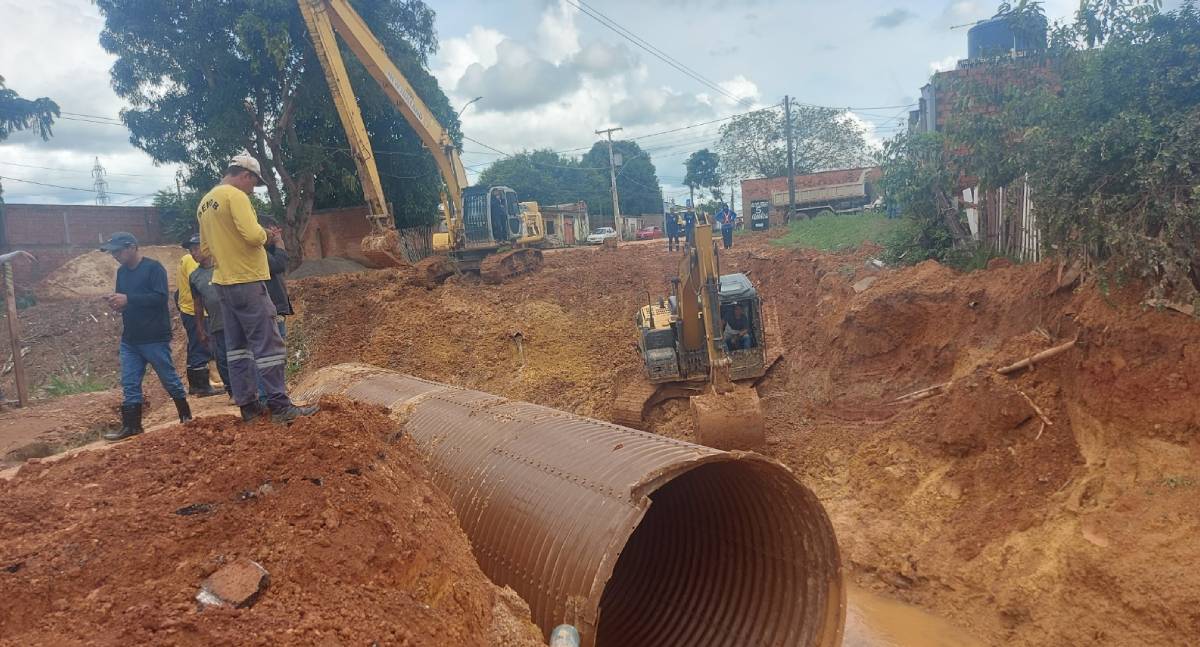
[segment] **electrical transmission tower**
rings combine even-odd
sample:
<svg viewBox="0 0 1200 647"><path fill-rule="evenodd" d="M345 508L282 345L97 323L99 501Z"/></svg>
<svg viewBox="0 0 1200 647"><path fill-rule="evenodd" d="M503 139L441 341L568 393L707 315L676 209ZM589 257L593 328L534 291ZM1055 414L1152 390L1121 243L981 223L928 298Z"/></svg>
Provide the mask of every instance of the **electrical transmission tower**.
<svg viewBox="0 0 1200 647"><path fill-rule="evenodd" d="M108 184L105 178L106 172L96 156L94 166L92 170L92 175L94 179L95 205L107 205L111 202L108 193Z"/></svg>

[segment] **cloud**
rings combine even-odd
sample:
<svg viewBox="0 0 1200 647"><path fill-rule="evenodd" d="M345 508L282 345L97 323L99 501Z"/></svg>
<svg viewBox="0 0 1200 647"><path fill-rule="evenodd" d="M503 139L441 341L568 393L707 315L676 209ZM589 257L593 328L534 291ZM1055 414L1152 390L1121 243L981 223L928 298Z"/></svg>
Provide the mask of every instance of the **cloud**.
<svg viewBox="0 0 1200 647"><path fill-rule="evenodd" d="M603 78L624 73L633 69L637 64L637 58L623 43L615 46L598 41L594 41L589 43L575 53L571 60L571 64L582 73L586 73L598 78Z"/></svg>
<svg viewBox="0 0 1200 647"><path fill-rule="evenodd" d="M497 60L495 64L486 67L479 63L472 63L457 82L456 90L460 95L483 96L486 102L481 105L481 109L504 111L533 107L562 96L578 88L581 81L577 71L566 65L557 65L537 55L533 50L514 40L506 39L496 47Z"/></svg>
<svg viewBox="0 0 1200 647"><path fill-rule="evenodd" d="M961 60L959 56L951 54L939 60L930 62L929 65L931 72L935 73L952 70L956 69L958 61Z"/></svg>
<svg viewBox="0 0 1200 647"><path fill-rule="evenodd" d="M872 27L876 29L894 29L916 17L915 13L905 8L896 8L889 12L876 16L872 21Z"/></svg>

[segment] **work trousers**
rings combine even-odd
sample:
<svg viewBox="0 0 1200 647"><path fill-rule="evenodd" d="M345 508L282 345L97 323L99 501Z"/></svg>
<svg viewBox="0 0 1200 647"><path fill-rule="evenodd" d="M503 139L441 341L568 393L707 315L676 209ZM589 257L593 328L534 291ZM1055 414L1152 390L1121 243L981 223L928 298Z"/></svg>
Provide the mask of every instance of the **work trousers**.
<svg viewBox="0 0 1200 647"><path fill-rule="evenodd" d="M284 341L286 353L286 326L284 317L280 316L276 316L277 325L281 339ZM260 376L258 384L258 398L261 403L266 404L268 400L265 384Z"/></svg>
<svg viewBox="0 0 1200 647"><path fill-rule="evenodd" d="M685 227L685 235L687 244L689 247L694 246L694 227Z"/></svg>
<svg viewBox="0 0 1200 647"><path fill-rule="evenodd" d="M119 350L124 406L144 403L142 387L147 363L153 368L163 387L173 399L185 399L187 394L182 382L174 366L171 355L170 345L169 341L134 344L122 341Z"/></svg>
<svg viewBox="0 0 1200 647"><path fill-rule="evenodd" d="M234 400L240 407L250 405L258 399L257 389L258 381L262 380L269 409L280 412L291 405L285 382L286 351L275 320L277 311L268 294L265 282L258 282L217 286L223 313L227 363Z"/></svg>
<svg viewBox="0 0 1200 647"><path fill-rule="evenodd" d="M194 370L206 367L212 357L208 349L199 340L197 320L195 316L181 312L180 315L182 323L187 335L187 342L186 365L188 370Z"/></svg>
<svg viewBox="0 0 1200 647"><path fill-rule="evenodd" d="M674 251L680 248L679 234L677 229L667 229L668 245L668 251Z"/></svg>
<svg viewBox="0 0 1200 647"><path fill-rule="evenodd" d="M733 225L727 225L722 227L722 233L723 247L727 249L731 248L733 243Z"/></svg>

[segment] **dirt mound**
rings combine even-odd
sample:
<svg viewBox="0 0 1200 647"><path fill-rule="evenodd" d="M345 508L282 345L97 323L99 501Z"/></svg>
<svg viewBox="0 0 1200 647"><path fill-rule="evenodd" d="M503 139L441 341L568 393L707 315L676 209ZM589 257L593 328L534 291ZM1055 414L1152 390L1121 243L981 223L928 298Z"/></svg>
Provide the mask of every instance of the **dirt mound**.
<svg viewBox="0 0 1200 647"><path fill-rule="evenodd" d="M934 610L993 644L1186 644L1200 629L1200 579L1179 565L1200 562L1194 502L1200 487L1200 398L1195 397L1200 371L1200 323L1185 316L1141 308L1137 287L1106 293L1094 285L1059 287L1057 267L1051 262L960 273L931 261L911 268L881 269L869 263L877 248L834 254L786 250L752 234L721 256L722 272L746 271L778 314L785 355L759 387L769 432L767 453L789 464L817 491L834 521L848 566L861 584ZM600 418L609 418L617 379L638 367L631 318L648 293L663 294L679 258L655 246L629 245L616 252L570 250L547 255L543 270L494 287L465 276L428 291L395 271L300 281L293 290L302 309L295 326L307 340L309 368L353 359ZM672 400L651 413L651 431L691 440L687 404ZM995 369L1079 336L1078 347L1028 370L1001 377ZM929 398L902 397L933 386Z"/></svg>
<svg viewBox="0 0 1200 647"><path fill-rule="evenodd" d="M107 252L91 251L74 258L45 277L33 291L39 299L66 299L102 296L113 292L118 264ZM187 252L179 245L141 247L143 254L162 263L167 271L171 291L176 290L176 274L180 258Z"/></svg>
<svg viewBox="0 0 1200 647"><path fill-rule="evenodd" d="M299 267L287 274L288 278L293 280L317 276L326 276L366 271L367 267L351 259L339 257L327 257L325 258L305 260Z"/></svg>
<svg viewBox="0 0 1200 647"><path fill-rule="evenodd" d="M285 644L540 645L519 599L494 587L480 572L446 499L429 484L428 474L407 440L392 438L396 425L382 410L327 400L322 413L286 428L262 423L242 426L231 417L215 417L149 434L106 451L81 453L54 463L27 464L12 481L1 481L0 596L7 601L0 610L1 644ZM222 566L241 558L253 560L269 570L271 583L253 607L198 609L194 598L201 582Z"/></svg>

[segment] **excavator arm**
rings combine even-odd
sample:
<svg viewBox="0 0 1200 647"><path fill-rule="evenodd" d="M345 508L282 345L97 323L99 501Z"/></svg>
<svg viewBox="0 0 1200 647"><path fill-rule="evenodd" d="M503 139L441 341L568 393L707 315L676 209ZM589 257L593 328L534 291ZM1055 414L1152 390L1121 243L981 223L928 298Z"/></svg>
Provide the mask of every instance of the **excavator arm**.
<svg viewBox="0 0 1200 647"><path fill-rule="evenodd" d="M373 233L363 240L363 251L374 260L391 266L405 263L399 251L399 238L386 202L370 142L335 36L339 34L413 129L434 158L445 186L441 197L445 221L452 240L462 227L462 191L467 185L466 171L450 136L388 56L385 49L347 0L297 0L329 86L340 119L347 136L366 199Z"/></svg>

